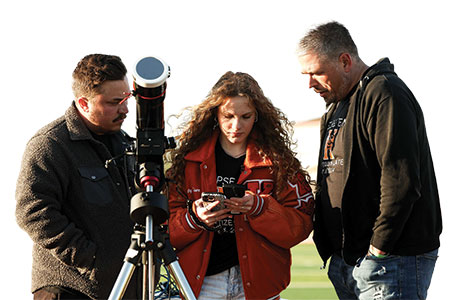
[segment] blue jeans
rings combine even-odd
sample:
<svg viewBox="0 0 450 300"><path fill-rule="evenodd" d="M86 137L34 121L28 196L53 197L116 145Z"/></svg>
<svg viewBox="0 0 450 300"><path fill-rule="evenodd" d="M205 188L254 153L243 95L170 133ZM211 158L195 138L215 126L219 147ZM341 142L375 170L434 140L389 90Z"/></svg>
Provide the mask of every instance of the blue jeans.
<svg viewBox="0 0 450 300"><path fill-rule="evenodd" d="M236 266L217 274L205 277L203 283L199 296L198 295L197 300L245 300L245 296L239 266ZM275 300L280 299L280 295L276 295L267 299L268 300Z"/></svg>
<svg viewBox="0 0 450 300"><path fill-rule="evenodd" d="M438 250L437 249L424 254L415 256L402 256L390 255L384 258L378 258L371 255L368 255L361 259L356 266L347 265L339 256L333 255L331 259L328 272L328 276L333 284L339 299L384 300L389 300L398 299L405 300L426 299L428 287L429 287L437 258Z"/></svg>
<svg viewBox="0 0 450 300"><path fill-rule="evenodd" d="M197 300L241 300L245 300L245 297L239 265L237 265L229 269L217 274L209 276L205 276L200 293Z"/></svg>

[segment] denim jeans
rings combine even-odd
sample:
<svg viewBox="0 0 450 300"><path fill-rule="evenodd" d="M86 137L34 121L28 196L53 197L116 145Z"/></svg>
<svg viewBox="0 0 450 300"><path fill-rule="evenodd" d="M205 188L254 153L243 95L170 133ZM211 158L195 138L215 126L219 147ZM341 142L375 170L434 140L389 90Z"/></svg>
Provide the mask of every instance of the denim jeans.
<svg viewBox="0 0 450 300"><path fill-rule="evenodd" d="M201 290L197 300L245 300L244 291L240 271L239 264L229 269L217 274L209 276L205 276Z"/></svg>
<svg viewBox="0 0 450 300"><path fill-rule="evenodd" d="M423 254L414 256L402 256L390 255L384 258L379 258L369 255L359 260L356 266L347 265L339 256L333 255L330 262L328 273L330 279L334 286L339 299L383 300L399 299L406 300L426 299L428 287L429 287L437 258L438 249Z"/></svg>

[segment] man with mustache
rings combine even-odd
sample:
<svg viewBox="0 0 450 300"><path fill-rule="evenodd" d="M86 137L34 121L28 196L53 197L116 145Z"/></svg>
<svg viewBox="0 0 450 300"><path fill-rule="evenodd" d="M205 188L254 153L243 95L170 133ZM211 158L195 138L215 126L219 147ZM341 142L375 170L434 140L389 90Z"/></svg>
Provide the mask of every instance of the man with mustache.
<svg viewBox="0 0 450 300"><path fill-rule="evenodd" d="M127 71L119 56L92 54L84 57L78 64L73 73L73 90L75 99L62 117L52 122L37 132L27 144L17 185L16 196L17 201L16 212L17 222L30 236L33 242L32 292L35 299L107 299L119 272L133 232L133 224L129 216L129 199L132 194L133 165L132 158L123 157L114 159L124 153L127 146L132 142L130 137L120 128L128 112L127 103L130 91L126 75ZM134 277L128 286L124 299L138 299Z"/></svg>

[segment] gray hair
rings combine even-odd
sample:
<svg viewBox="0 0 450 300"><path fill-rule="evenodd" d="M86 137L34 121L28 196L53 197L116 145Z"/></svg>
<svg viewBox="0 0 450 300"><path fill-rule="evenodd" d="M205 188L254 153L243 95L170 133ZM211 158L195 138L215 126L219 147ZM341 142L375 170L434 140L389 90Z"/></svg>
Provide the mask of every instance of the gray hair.
<svg viewBox="0 0 450 300"><path fill-rule="evenodd" d="M349 53L354 58L359 59L358 50L348 30L341 24L335 21L333 21L318 26L315 28L310 30L299 42L297 50L297 55L300 56L310 53L314 53L319 56L320 59L331 60L335 60L343 53Z"/></svg>

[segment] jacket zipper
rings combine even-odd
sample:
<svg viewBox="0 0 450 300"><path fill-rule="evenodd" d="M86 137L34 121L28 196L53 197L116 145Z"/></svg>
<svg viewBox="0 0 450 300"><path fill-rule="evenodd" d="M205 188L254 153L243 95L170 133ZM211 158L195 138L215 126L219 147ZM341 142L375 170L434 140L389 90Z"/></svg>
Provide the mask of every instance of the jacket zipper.
<svg viewBox="0 0 450 300"><path fill-rule="evenodd" d="M341 203L340 215L341 219L342 236L341 252L341 256L345 263L344 255L344 251L345 237L345 235L344 226L342 210L343 203Z"/></svg>

